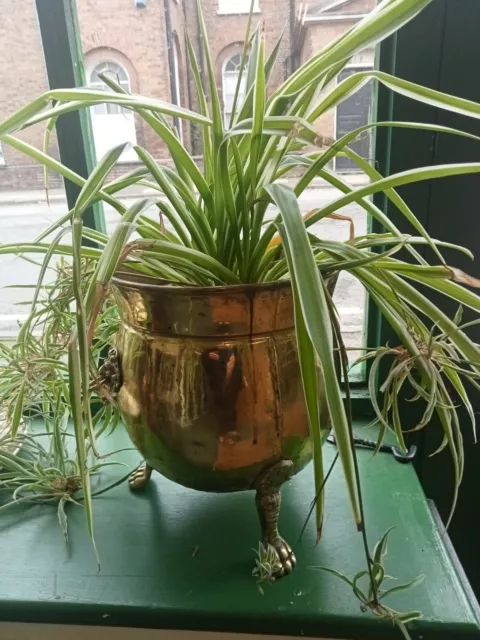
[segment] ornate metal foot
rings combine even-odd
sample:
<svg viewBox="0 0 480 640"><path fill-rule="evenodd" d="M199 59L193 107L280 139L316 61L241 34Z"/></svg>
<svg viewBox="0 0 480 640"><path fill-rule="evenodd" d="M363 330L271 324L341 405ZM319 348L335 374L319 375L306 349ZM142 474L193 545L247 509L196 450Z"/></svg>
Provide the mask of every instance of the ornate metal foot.
<svg viewBox="0 0 480 640"><path fill-rule="evenodd" d="M280 486L291 477L293 470L293 462L288 460L281 460L262 473L255 483L256 495L256 504L261 527L263 545L271 545L277 553L279 568L274 577L278 578L291 573L296 564L296 559L291 547L280 535L278 529L278 520L281 502Z"/></svg>
<svg viewBox="0 0 480 640"><path fill-rule="evenodd" d="M129 478L129 486L132 491L137 491L143 489L148 483L151 477L153 469L147 463L142 463L135 471L133 471Z"/></svg>
<svg viewBox="0 0 480 640"><path fill-rule="evenodd" d="M98 376L98 386L100 398L104 404L109 404L113 403L116 396L122 386L123 382L121 357L116 347L111 347L105 360L99 369Z"/></svg>

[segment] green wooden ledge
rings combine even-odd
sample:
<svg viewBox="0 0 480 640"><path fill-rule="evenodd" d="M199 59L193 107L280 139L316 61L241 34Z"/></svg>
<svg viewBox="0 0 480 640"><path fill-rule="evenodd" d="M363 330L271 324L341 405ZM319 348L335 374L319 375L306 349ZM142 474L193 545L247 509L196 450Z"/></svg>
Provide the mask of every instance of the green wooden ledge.
<svg viewBox="0 0 480 640"><path fill-rule="evenodd" d="M0 621L12 621L277 634L334 638L401 638L392 624L362 612L347 585L332 576L312 570L312 566L333 567L351 576L364 567L362 542L351 517L339 464L328 482L324 534L319 546L314 546L314 527L310 525L297 551L298 565L296 572L259 592L250 574L259 531L252 492L218 496L187 490L157 475L143 494L130 495L126 483L95 499L95 531L102 567L98 571L80 507L68 508L70 544L67 552L53 506L18 507L4 513L0 519L1 570L0 575ZM411 628L412 637L424 640L480 638L478 608L448 541L439 529L411 465L402 465L383 453L372 459L370 452L360 451L359 456L371 547L391 525L397 525L391 536L386 571L404 583L423 573L426 581L413 590L393 596L388 604L401 611L422 610L425 617ZM281 532L291 543L297 539L313 495L311 468L307 468L284 487ZM121 427L103 444L106 451L131 445ZM124 475L124 468L109 467L109 475L101 478L104 485ZM123 461L135 466L139 454L131 450L121 454ZM325 444L327 462L333 458L335 447Z"/></svg>

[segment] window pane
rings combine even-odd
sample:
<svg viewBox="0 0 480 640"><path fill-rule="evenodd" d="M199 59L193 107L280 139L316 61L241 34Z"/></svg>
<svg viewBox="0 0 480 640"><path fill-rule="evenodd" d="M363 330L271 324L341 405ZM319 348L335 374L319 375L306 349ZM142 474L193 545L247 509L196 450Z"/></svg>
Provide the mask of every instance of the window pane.
<svg viewBox="0 0 480 640"><path fill-rule="evenodd" d="M234 100L239 74L238 70L230 71L225 70L223 74L223 96L225 119L225 126L229 125L231 113L233 109ZM240 108L245 97L246 77L246 73L244 73L241 80L237 100L237 104Z"/></svg>
<svg viewBox="0 0 480 640"><path fill-rule="evenodd" d="M187 55L184 35L186 30L195 49L199 40L198 21L192 3L169 0L165 3L117 3L111 0L99 3L78 2L77 8L87 84L96 90L109 91L102 78L107 76L119 84L122 89L197 110L191 76L187 71ZM1 3L0 30L6 53L0 64L4 90L0 102L1 116L6 115L45 89L46 80L36 19L34 0L27 0L13 13L5 3ZM284 38L268 87L269 95L280 85L293 67L305 61L358 22L359 16L373 9L376 0L319 0L309 6L298 38ZM248 11L251 0L219 0L218 4L202 2L225 122L229 126L240 65L247 16L229 15ZM173 166L165 144L143 120L127 109L105 102L91 109L93 135L97 158L121 142L131 142L109 179L113 179L140 166L133 146L138 143L153 155L158 162ZM10 178L2 181L2 190L37 190L34 224L29 224L26 239L35 237L38 226L45 226L47 218L57 217L65 211L57 194L48 208L43 193L42 170L23 167L29 162L5 147L0 157L0 174ZM316 122L317 132L327 140L336 139L369 120L372 110L372 87L368 84ZM362 348L365 303L362 287L343 274L338 283L335 299L339 308L345 340L349 347ZM262 14L254 18L253 27L261 19L266 25L266 54L270 53L291 16L291 3L286 0L265 2L259 4ZM301 195L303 214L339 197L340 193L323 180L319 179ZM188 152L202 162L201 133L188 123L169 118ZM350 158L339 157L328 167L349 185L359 185L366 180ZM369 48L355 55L332 83L330 88L353 73L373 67L374 49ZM315 226L314 231L323 237L347 240L350 232L349 221L327 219ZM368 221L363 210L353 205L337 212L352 219L355 235L366 233ZM366 132L351 146L362 158L371 159L371 136ZM119 196L128 203L134 196L150 194L148 187L135 185ZM117 225L118 215L107 205L105 211L109 232ZM239 104L244 100L246 79L244 74L240 85ZM62 181L51 175L51 187L58 189ZM43 132L40 126L35 143L41 147ZM38 271L38 267L22 262L24 269ZM12 221L13 234L18 226L13 214ZM149 214L158 218L158 210L154 207ZM57 154L54 138L51 144L52 153ZM5 227L7 219L4 214L1 222ZM24 23L31 31L24 34ZM13 289L3 296L14 296ZM204 62L197 51L199 65ZM288 25L295 31L299 24ZM14 274L8 273L9 285Z"/></svg>
<svg viewBox="0 0 480 640"><path fill-rule="evenodd" d="M182 105L188 107L188 80L186 74L185 22L183 2L168 0L170 15L170 32L167 40L166 33L165 3L149 0L144 8L132 0L120 3L113 0L101 2L87 2L77 0L77 14L87 83L96 89L109 90L102 80L102 76L106 76L129 92ZM144 120L127 109L110 103L96 106L92 109L92 129L97 158L102 157L107 151L123 142L130 143L111 173L109 182L141 166L133 146L138 144L145 149L158 161L172 165L166 145ZM117 196L127 205L131 205L135 197L154 194L147 187L134 185ZM119 215L111 206L104 205L107 233L112 233L119 221ZM190 129L189 122L182 125L183 142L188 146ZM158 220L158 209L153 206L150 215ZM169 118L169 122L176 126L173 118Z"/></svg>
<svg viewBox="0 0 480 640"><path fill-rule="evenodd" d="M311 4L306 15L306 28L300 47L300 61L305 61L355 24L361 17L374 9L377 0L322 0ZM340 316L343 338L349 350L349 357L352 362L363 353L359 350L365 346L366 298L363 287L351 275L341 272L334 297ZM371 81L339 104L335 109L320 117L316 123L317 132L325 138L337 140L351 131L368 123L372 117L373 107L373 89ZM328 169L351 187L360 186L368 181L356 163L349 158L338 156ZM375 49L370 47L356 54L340 72L337 77L324 91L328 91L354 73L374 68ZM311 189L303 195L304 210L322 206L340 197L342 193L322 179L317 179L317 190ZM351 230L349 221L326 219L314 226L319 237L347 241ZM368 232L369 221L365 210L353 203L337 212L352 220L355 235L359 236ZM372 161L372 134L368 131L363 133L348 146L365 160ZM361 369L357 374L362 375Z"/></svg>
<svg viewBox="0 0 480 640"><path fill-rule="evenodd" d="M25 242L32 241L53 221L65 214L67 209L63 180L51 171L48 175L48 203L44 183L44 173L42 167L25 155L4 142L0 155L0 239L2 243ZM49 88L34 0L26 0L14 4L1 0L0 5L0 80L2 88L0 99L0 117L1 121ZM15 285L32 286L36 284L40 266L24 259L3 255L0 258L0 340L14 339L18 331L18 323L25 319L29 311L29 305L22 303L31 299L34 289L14 288ZM14 135L42 150L45 124L40 124ZM58 159L58 151L55 133L53 131L48 150L49 154ZM29 254L28 259L42 262L43 256ZM50 269L44 278L47 282L52 279L53 273ZM53 258L51 264L55 265L57 259Z"/></svg>
<svg viewBox="0 0 480 640"><path fill-rule="evenodd" d="M99 159L113 147L124 142L129 142L133 146L126 149L120 158L120 162L130 162L136 160L136 154L132 147L137 143L134 114L129 110L112 103L96 105L91 110L92 124L96 154ZM127 92L131 92L130 80L126 70L120 63L106 59L94 65L86 65L86 76L88 85L96 90L100 90L109 93L114 93L104 81L103 77L111 79ZM111 57L111 52L103 55Z"/></svg>

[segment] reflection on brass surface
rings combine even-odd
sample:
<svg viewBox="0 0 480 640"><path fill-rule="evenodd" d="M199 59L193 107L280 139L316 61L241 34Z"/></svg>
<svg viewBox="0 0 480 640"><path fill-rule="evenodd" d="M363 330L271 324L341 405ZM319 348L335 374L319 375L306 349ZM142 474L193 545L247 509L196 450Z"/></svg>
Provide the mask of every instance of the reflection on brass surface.
<svg viewBox="0 0 480 640"><path fill-rule="evenodd" d="M117 347L111 347L108 352L108 354L98 372L98 381L103 402L107 403L111 402L112 398L117 394L121 387L123 382L122 377L122 372L121 361Z"/></svg>
<svg viewBox="0 0 480 640"><path fill-rule="evenodd" d="M223 492L252 488L262 472L280 460L290 460L292 464L291 476L302 468L311 460L312 452L296 348L292 291L288 282L262 285L246 285L207 288L172 286L144 276L125 275L114 278L115 294L123 322L116 341L122 369L122 384L118 398L130 436L149 465L174 481L194 489ZM322 400L322 424L327 428L326 404Z"/></svg>

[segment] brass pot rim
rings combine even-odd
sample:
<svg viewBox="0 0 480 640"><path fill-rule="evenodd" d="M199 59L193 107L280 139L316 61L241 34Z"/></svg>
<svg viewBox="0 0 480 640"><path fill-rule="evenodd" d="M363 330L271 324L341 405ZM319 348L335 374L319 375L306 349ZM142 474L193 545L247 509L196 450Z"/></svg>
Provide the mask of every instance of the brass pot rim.
<svg viewBox="0 0 480 640"><path fill-rule="evenodd" d="M142 274L134 274L130 272L120 271L112 277L112 284L116 286L126 286L144 291L167 292L180 295L192 295L190 294L205 295L246 294L246 295L263 291L274 291L282 289L291 289L291 284L290 280L277 280L273 282L223 285L214 286L188 285L184 285L159 278Z"/></svg>

